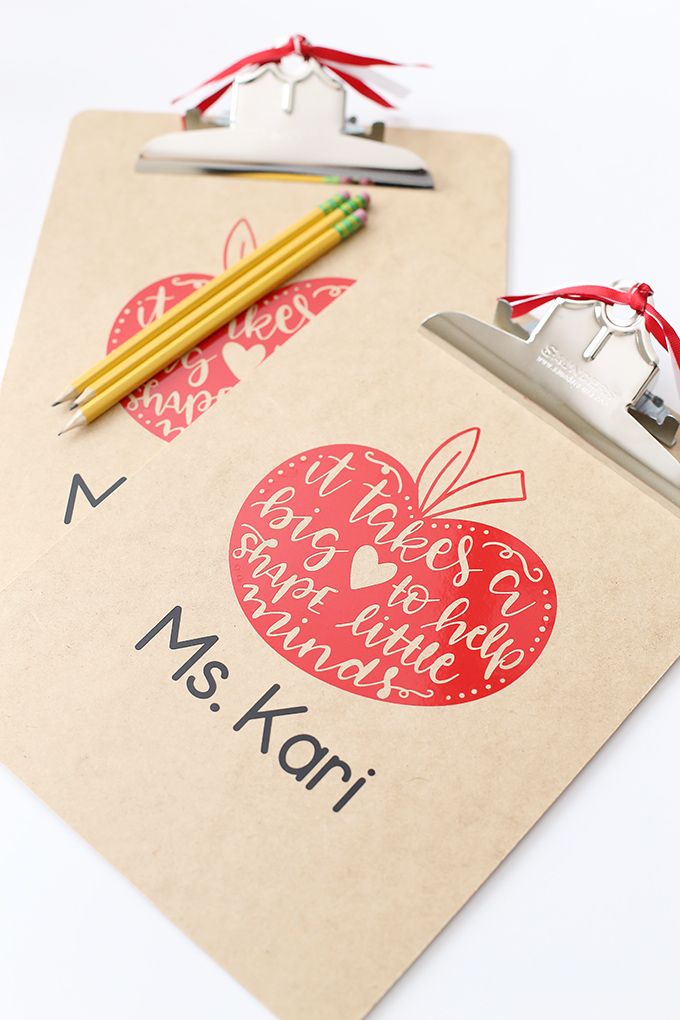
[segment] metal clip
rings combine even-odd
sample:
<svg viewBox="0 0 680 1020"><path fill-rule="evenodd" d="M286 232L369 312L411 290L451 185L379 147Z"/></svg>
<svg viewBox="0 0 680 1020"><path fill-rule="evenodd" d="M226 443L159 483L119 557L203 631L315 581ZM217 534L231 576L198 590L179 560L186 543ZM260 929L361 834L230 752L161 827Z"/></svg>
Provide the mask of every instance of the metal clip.
<svg viewBox="0 0 680 1020"><path fill-rule="evenodd" d="M277 63L268 63L237 76L232 87L232 100L228 117L204 119L196 109L189 111L185 119L187 130L156 137L146 144L137 163L137 170L157 172L214 172L238 174L277 173L339 178L342 183L362 183L424 188L434 188L434 181L418 155L406 149L383 143L384 124L377 122L365 133L345 117L345 86L314 59L306 60L301 73L288 73Z"/></svg>
<svg viewBox="0 0 680 1020"><path fill-rule="evenodd" d="M680 463L668 449L675 445L680 420L654 391L653 384L659 372L655 341L650 338L641 316L628 307L608 306L599 301L574 301L559 299L553 302L539 319L512 320L508 304L499 301L493 326L462 313L442 313L431 316L421 325L425 332L444 344L451 345L564 423L610 458L680 506ZM624 290L626 285L618 282L615 286Z"/></svg>

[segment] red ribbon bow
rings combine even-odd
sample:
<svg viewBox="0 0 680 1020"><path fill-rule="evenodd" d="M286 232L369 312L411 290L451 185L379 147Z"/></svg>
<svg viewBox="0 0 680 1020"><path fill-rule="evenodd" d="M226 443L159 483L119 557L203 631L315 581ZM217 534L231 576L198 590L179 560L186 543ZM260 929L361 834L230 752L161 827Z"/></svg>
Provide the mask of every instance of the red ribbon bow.
<svg viewBox="0 0 680 1020"><path fill-rule="evenodd" d="M609 287L588 285L562 289L540 294L505 296L499 299L510 305L512 319L529 313L538 307L557 298L561 298L573 301L600 301L607 305L619 304L628 306L643 317L646 329L666 350L672 352L676 365L680 371L680 338L675 330L648 300L654 294L652 289L647 283L638 283L629 290L624 291Z"/></svg>
<svg viewBox="0 0 680 1020"><path fill-rule="evenodd" d="M242 58L221 71L184 95L176 98L172 102L178 102L199 90L211 85L220 86L195 106L203 113L225 94L232 85L236 74L245 67L258 67L268 63L278 63L287 56L296 54L307 60L313 58L321 65L331 70L359 93L385 107L394 108L391 103L368 85L365 81L338 65L350 65L358 68L377 66L406 66L385 59L362 56L331 48L312 46L303 35L294 35L282 46L274 47L254 53Z"/></svg>

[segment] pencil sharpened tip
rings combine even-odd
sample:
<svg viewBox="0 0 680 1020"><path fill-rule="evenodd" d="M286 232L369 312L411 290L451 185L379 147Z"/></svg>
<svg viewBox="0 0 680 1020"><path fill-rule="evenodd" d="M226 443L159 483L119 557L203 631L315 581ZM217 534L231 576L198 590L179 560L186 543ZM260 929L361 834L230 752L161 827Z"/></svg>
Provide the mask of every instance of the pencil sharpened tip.
<svg viewBox="0 0 680 1020"><path fill-rule="evenodd" d="M70 399L71 400L77 396L77 391L71 388L64 393L58 398L54 401L53 401L51 406L56 406Z"/></svg>
<svg viewBox="0 0 680 1020"><path fill-rule="evenodd" d="M71 430L86 424L87 420L80 410L78 410L57 435L61 435Z"/></svg>

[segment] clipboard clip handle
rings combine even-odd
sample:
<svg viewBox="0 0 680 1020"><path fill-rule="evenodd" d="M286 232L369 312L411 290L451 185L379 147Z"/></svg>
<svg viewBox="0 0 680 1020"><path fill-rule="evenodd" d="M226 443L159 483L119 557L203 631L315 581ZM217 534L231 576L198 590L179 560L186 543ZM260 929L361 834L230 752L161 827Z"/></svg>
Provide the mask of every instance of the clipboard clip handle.
<svg viewBox="0 0 680 1020"><path fill-rule="evenodd" d="M606 455L680 506L680 457L671 452L677 444L680 415L667 405L657 390L663 347L669 354L677 380L680 362L680 337L652 303L652 288L645 284L620 282L609 287L593 286L571 287L538 294L506 295L498 301L493 325L458 312L436 314L423 323L424 330L441 342L462 352L518 393L550 413Z"/></svg>
<svg viewBox="0 0 680 1020"><path fill-rule="evenodd" d="M185 129L151 139L142 149L136 169L154 172L194 172L288 178L295 175L325 183L377 184L421 188L434 188L433 177L415 151L383 142L384 123L378 121L366 133L347 120L345 107L348 87L386 108L393 105L381 93L393 87L375 68L404 66L381 58L365 57L330 48L312 46L304 36L291 36L285 44L240 58L187 94L205 93L186 114ZM230 100L228 116L208 121L203 114L229 92Z"/></svg>

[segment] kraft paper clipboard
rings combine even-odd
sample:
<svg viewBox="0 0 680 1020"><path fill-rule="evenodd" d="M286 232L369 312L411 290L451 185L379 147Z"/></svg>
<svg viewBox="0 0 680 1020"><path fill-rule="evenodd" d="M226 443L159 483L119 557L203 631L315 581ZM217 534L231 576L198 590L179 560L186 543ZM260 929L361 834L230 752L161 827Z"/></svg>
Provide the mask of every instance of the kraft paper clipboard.
<svg viewBox="0 0 680 1020"><path fill-rule="evenodd" d="M370 281L363 281L127 483L126 499L107 501L8 587L0 603L0 628L16 638L6 648L0 732L5 762L70 824L277 1015L292 1020L343 1020L363 1016L531 827L676 658L679 604L672 549L680 536L678 516L464 359L426 339L390 301L376 302ZM394 271L393 287L407 287L410 274Z"/></svg>
<svg viewBox="0 0 680 1020"><path fill-rule="evenodd" d="M0 585L8 581L106 498L122 498L124 481L278 347L343 298L356 279L371 279L376 300L401 308L412 321L451 300L471 313L487 314L504 288L506 223L507 151L502 141L493 137L410 130L389 130L388 139L418 150L436 177L436 190L429 192L389 188L373 189L369 228L350 245L336 251L218 335L173 371L146 385L143 395L110 412L91 429L57 438L66 413L49 405L73 377L104 354L109 342L119 342L176 300L332 194L333 186L241 180L217 175L195 176L134 173L135 162L143 145L153 136L178 127L176 116L90 111L77 117L71 126L0 395L0 429L13 439L0 448L0 468L12 481L0 505L0 529L5 538L0 559ZM391 287L392 269L401 265L413 267L412 280L401 292ZM449 267L438 288L432 269L442 261ZM348 319L337 340L340 345L355 325Z"/></svg>

